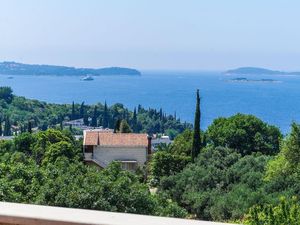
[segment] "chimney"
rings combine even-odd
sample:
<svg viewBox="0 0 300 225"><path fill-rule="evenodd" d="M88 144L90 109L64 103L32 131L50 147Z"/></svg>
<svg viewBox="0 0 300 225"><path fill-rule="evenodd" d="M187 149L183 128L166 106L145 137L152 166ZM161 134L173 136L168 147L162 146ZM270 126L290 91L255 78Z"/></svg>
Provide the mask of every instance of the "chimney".
<svg viewBox="0 0 300 225"><path fill-rule="evenodd" d="M148 156L152 154L152 143L151 145L152 136L148 135L147 137L148 141L148 145L147 150Z"/></svg>

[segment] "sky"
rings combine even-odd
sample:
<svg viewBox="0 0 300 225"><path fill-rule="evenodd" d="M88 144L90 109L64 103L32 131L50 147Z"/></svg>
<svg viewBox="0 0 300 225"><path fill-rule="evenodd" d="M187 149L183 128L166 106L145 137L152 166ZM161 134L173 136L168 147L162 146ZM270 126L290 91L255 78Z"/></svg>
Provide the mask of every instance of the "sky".
<svg viewBox="0 0 300 225"><path fill-rule="evenodd" d="M0 61L14 61L26 63L64 65L80 67L95 67L118 66L132 67L143 70L155 70L159 69L174 70L224 70L244 66L254 66L291 71L296 70L300 71L300 0L294 0L42 0L0 0Z"/></svg>

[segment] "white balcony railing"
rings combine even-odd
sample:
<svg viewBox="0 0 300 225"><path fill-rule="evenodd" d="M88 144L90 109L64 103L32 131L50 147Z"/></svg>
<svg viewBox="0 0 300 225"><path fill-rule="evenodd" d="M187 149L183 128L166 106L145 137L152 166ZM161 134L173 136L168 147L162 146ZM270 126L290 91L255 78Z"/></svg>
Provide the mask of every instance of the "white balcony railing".
<svg viewBox="0 0 300 225"><path fill-rule="evenodd" d="M218 223L202 221L180 219L139 215L120 213L116 213L100 211L76 209L65 208L33 205L13 203L0 202L0 224L37 225L45 224L48 225L111 225L222 225L222 223Z"/></svg>

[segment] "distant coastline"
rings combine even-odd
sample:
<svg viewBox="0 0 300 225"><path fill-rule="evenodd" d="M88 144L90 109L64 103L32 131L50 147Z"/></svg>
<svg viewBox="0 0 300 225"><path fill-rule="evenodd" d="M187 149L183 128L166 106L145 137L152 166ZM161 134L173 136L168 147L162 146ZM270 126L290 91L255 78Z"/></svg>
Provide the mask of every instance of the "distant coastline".
<svg viewBox="0 0 300 225"><path fill-rule="evenodd" d="M300 72L289 72L273 70L263 68L253 67L242 67L240 68L234 69L226 71L225 74L228 75L300 75Z"/></svg>
<svg viewBox="0 0 300 225"><path fill-rule="evenodd" d="M277 80L271 79L250 79L242 77L238 77L240 78L235 78L228 80L225 81L228 82L256 82L271 83L277 83L282 82Z"/></svg>
<svg viewBox="0 0 300 225"><path fill-rule="evenodd" d="M111 67L92 69L94 68L79 68L63 66L48 65L26 64L14 62L0 62L0 75L54 75L61 76L65 75L72 76L84 76L88 75L93 76L112 76L119 75L140 76L141 72L135 69L130 68L118 67Z"/></svg>

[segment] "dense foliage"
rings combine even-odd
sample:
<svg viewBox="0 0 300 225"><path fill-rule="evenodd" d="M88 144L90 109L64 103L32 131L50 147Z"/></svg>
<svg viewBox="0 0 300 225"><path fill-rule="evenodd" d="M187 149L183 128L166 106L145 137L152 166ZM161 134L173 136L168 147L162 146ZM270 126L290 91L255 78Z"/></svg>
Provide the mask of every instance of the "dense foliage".
<svg viewBox="0 0 300 225"><path fill-rule="evenodd" d="M186 123L181 123L179 119L174 116L165 114L162 109L158 110L154 109L145 109L139 105L133 112L126 108L121 104L115 104L109 107L106 103L104 105L100 103L93 105L85 105L84 102L80 104L52 104L34 100L27 99L23 97L13 96L10 88L4 87L0 87L0 128L7 126L8 131L12 130L12 125L18 127L22 131L27 131L29 126L34 127L38 126L41 130L45 130L50 127L62 126L63 121L65 121L83 118L85 125L94 127L101 126L108 128L115 129L118 122L123 122L121 128L123 132L128 132L131 130L134 132L146 132L150 134L157 133L164 133L171 136L172 138L186 129L191 127L191 125ZM4 134L9 135L12 133L10 132Z"/></svg>
<svg viewBox="0 0 300 225"><path fill-rule="evenodd" d="M246 225L281 225L285 224L292 225L298 225L300 222L300 204L298 203L296 197L291 200L281 199L280 203L275 205L253 206L255 207L251 208L249 213L246 217L245 222Z"/></svg>
<svg viewBox="0 0 300 225"><path fill-rule="evenodd" d="M95 168L84 165L82 161L81 143L73 139L69 132L50 129L49 130L35 134L24 133L18 136L12 141L4 141L0 142L0 201L4 201L17 202L69 207L103 210L144 214L183 217L187 215L185 210L177 206L177 204L157 195L151 195L147 186L139 181L141 179L132 173L121 170L120 164L116 163L112 163L108 168L100 171Z"/></svg>
<svg viewBox="0 0 300 225"><path fill-rule="evenodd" d="M278 128L274 126L269 125L261 120L251 115L238 114L228 118L219 118L215 120L209 127L207 131L207 137L209 142L216 146L226 146L237 150L243 155L250 154L253 152L261 152L267 154L274 154L278 153L281 134Z"/></svg>
<svg viewBox="0 0 300 225"><path fill-rule="evenodd" d="M278 128L268 125L254 116L239 114L228 118L217 118L206 131L201 133L203 148L194 163L184 157L191 156L193 133L190 129L177 136L172 144L168 146L162 146L152 157L150 168L155 182L149 184L157 186L158 192L168 197L186 209L193 217L206 220L227 221L241 221L245 218L255 218L254 211L261 213L258 218L264 218L265 209L281 204L278 200L283 196L289 199L300 195L300 159L300 126L294 123L292 127L291 134L283 138ZM260 222L250 224L273 224ZM294 208L300 203L296 200ZM181 157L180 163L176 160ZM251 208L250 214L245 217Z"/></svg>

